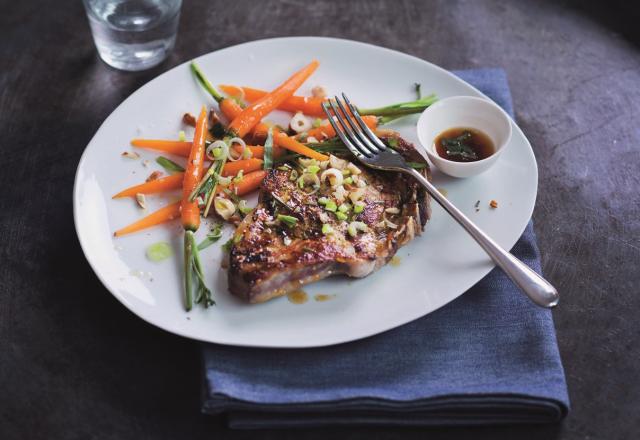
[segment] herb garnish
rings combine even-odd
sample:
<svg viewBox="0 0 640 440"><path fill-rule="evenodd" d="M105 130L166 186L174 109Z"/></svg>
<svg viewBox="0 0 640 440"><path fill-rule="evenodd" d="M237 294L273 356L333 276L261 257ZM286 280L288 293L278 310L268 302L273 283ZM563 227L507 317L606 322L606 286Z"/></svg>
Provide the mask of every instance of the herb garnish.
<svg viewBox="0 0 640 440"><path fill-rule="evenodd" d="M461 135L454 138L445 138L441 139L441 145L445 150L448 156L458 156L465 160L477 160L477 154L474 149L465 143L467 141L472 138L472 133L469 131L464 131Z"/></svg>
<svg viewBox="0 0 640 440"><path fill-rule="evenodd" d="M278 214L276 219L282 222L289 227L292 227L296 225L298 220L296 217L291 216L282 214Z"/></svg>
<svg viewBox="0 0 640 440"><path fill-rule="evenodd" d="M221 238L222 234L222 223L217 223L213 225L213 226L210 232L206 236L206 238L197 246L199 251L203 250L216 242Z"/></svg>
<svg viewBox="0 0 640 440"><path fill-rule="evenodd" d="M170 173L183 172L185 171L183 167L169 159L165 157L161 156L160 155L157 159L156 157L156 162L161 166L168 172Z"/></svg>
<svg viewBox="0 0 640 440"><path fill-rule="evenodd" d="M268 131L267 137L264 144L263 169L266 170L273 168L273 127L270 127Z"/></svg>

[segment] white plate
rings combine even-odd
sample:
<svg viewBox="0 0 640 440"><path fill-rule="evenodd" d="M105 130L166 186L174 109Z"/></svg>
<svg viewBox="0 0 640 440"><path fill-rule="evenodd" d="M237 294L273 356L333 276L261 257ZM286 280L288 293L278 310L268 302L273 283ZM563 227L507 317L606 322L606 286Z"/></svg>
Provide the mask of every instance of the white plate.
<svg viewBox="0 0 640 440"><path fill-rule="evenodd" d="M195 82L186 63L159 76L131 95L107 118L85 150L78 167L74 191L74 213L77 233L86 258L107 289L136 315L165 330L194 339L230 345L273 347L309 347L336 344L373 335L420 318L458 297L495 267L482 250L439 206L433 206L433 216L424 234L399 251L400 265L386 267L364 279L331 278L306 287L310 300L304 304L293 304L283 297L258 305L246 305L227 294L226 271L220 269L221 252L218 243L203 251L206 276L218 306L207 309L197 307L188 314L183 309L181 260L182 230L178 222L114 240L112 232L144 215L132 200L111 200L111 196L123 188L141 182L157 166L153 160L157 155L139 149L142 160L121 158L132 137L177 138L183 112L196 112L201 105L213 102ZM420 82L425 93L435 92L441 98L457 95L485 96L450 73L421 59L383 48L347 40L307 37L264 40L227 48L196 59L213 84L229 83L270 89L315 57L321 66L299 93L307 94L314 85L324 85L330 93L346 92L360 106L369 107L414 99L413 83ZM436 186L446 189L449 199L507 249L520 237L532 213L537 189L537 166L530 144L514 122L512 140L496 165L483 175L459 181L434 172ZM160 240L172 243L176 257L157 264L145 258L145 247ZM416 142L415 115L393 126L408 139ZM167 202L168 197L147 197L150 211ZM330 301L318 302L312 298L317 293L336 295ZM499 209L488 209L490 199L499 201ZM200 228L199 238L207 231L206 223ZM475 212L474 203L480 199L480 212ZM284 121L285 113L269 119ZM151 163L147 168L142 165L147 158ZM220 244L231 234L227 230Z"/></svg>

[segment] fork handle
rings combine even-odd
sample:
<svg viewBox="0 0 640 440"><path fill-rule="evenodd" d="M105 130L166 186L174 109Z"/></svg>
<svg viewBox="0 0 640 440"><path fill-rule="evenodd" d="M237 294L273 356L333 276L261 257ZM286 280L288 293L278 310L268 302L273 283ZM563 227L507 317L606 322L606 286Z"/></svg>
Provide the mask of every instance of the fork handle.
<svg viewBox="0 0 640 440"><path fill-rule="evenodd" d="M559 300L559 295L556 289L546 280L509 252L504 249L479 228L446 198L419 172L412 168L405 171L417 179L434 199L464 228L488 254L492 259L527 296L536 304L542 307L551 308L557 305Z"/></svg>

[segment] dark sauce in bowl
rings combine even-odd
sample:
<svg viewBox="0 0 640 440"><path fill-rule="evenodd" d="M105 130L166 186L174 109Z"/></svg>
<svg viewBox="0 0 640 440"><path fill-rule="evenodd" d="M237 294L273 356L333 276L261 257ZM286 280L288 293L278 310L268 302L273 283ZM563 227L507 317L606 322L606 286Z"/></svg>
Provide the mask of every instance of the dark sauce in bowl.
<svg viewBox="0 0 640 440"><path fill-rule="evenodd" d="M490 137L478 129L459 127L446 130L438 135L434 142L436 151L439 156L445 159L457 162L475 162L486 158L495 153L495 147Z"/></svg>

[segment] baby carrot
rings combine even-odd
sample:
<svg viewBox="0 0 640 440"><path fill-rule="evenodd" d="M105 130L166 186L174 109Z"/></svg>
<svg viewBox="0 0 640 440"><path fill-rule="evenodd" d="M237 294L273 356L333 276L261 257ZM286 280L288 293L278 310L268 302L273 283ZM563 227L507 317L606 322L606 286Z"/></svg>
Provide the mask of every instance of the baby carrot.
<svg viewBox="0 0 640 440"><path fill-rule="evenodd" d="M185 231L184 240L185 307L187 311L191 310L194 301L193 292L195 274L196 290L195 303L204 302L205 307L214 304L210 291L205 284L202 265L199 255L194 233L200 225L200 208L197 200L190 201L191 195L198 185L203 175L205 152L205 142L207 134L207 115L205 107L203 106L197 120L192 147L184 174L183 187L183 195L181 203L181 214L182 224Z"/></svg>
<svg viewBox="0 0 640 440"><path fill-rule="evenodd" d="M153 150L185 157L188 157L192 146L192 142L185 141L167 140L145 139L131 139L131 145L140 148Z"/></svg>
<svg viewBox="0 0 640 440"><path fill-rule="evenodd" d="M236 118L243 110L241 106L233 99L224 97L218 93L194 61L190 65L192 71L201 85L213 98L218 103L220 110L225 117L230 121Z"/></svg>
<svg viewBox="0 0 640 440"><path fill-rule="evenodd" d="M244 175L241 181L237 183L232 184L230 188L236 195L241 196L245 195L259 188L263 180L267 173L267 171L263 170L257 170Z"/></svg>
<svg viewBox="0 0 640 440"><path fill-rule="evenodd" d="M113 196L113 198L134 197L138 194L150 194L168 191L182 188L184 173L177 173L172 175L147 182L126 189Z"/></svg>
<svg viewBox="0 0 640 440"><path fill-rule="evenodd" d="M297 72L278 87L250 105L232 120L228 128L230 134L240 137L244 137L254 126L260 122L262 118L275 109L293 94L311 74L315 71L319 63L315 60Z"/></svg>
<svg viewBox="0 0 640 440"><path fill-rule="evenodd" d="M200 222L200 211L197 201L189 201L190 195L198 184L202 176L203 172L205 153L205 143L207 128L207 117L204 105L197 120L193 143L184 175L183 186L182 210L181 215L184 229L194 231L198 229Z"/></svg>
<svg viewBox="0 0 640 440"><path fill-rule="evenodd" d="M321 98L298 96L293 95L289 98L279 105L278 109L294 113L299 111L310 116L323 117L325 114L321 105L325 100L325 98ZM219 87L222 91L231 96L237 96L239 92L243 94L245 99L249 102L254 102L265 96L269 92L249 87L239 87L231 85L220 85Z"/></svg>
<svg viewBox="0 0 640 440"><path fill-rule="evenodd" d="M234 176L238 174L241 170L245 173L250 173L250 172L262 169L263 164L263 160L254 158L249 159L239 160L238 161L225 163L225 164L222 170L222 176Z"/></svg>
<svg viewBox="0 0 640 440"><path fill-rule="evenodd" d="M328 156L321 154L299 142L293 137L288 136L277 127L273 126L274 147L279 147L278 149L274 148L274 157L278 157L284 149L312 158L322 161L329 159ZM254 140L265 138L270 127L270 126L264 123L259 123L254 130Z"/></svg>
<svg viewBox="0 0 640 440"><path fill-rule="evenodd" d="M251 151L252 155L251 157L254 158L262 158L264 154L264 148L263 146L259 146L247 145L246 148ZM236 153L241 154L243 149L240 145L234 143L233 148Z"/></svg>
<svg viewBox="0 0 640 440"><path fill-rule="evenodd" d="M321 141L327 138L331 138L336 136L336 132L330 124L328 124L320 127L311 129L307 133L307 137L313 137ZM378 117L373 115L365 115L361 116L366 125L373 130L377 129L378 123Z"/></svg>
<svg viewBox="0 0 640 440"><path fill-rule="evenodd" d="M320 161L324 161L329 160L329 157L316 151L297 141L295 138L287 136L285 133L280 132L274 135L274 143L279 146L288 150Z"/></svg>
<svg viewBox="0 0 640 440"><path fill-rule="evenodd" d="M180 209L181 203L179 201L166 206L135 222L121 229L117 230L114 234L114 236L118 237L135 232L170 221L176 218L180 215Z"/></svg>

